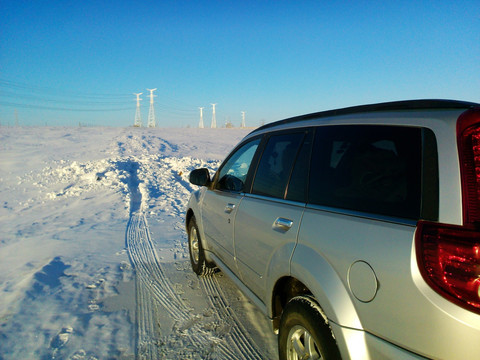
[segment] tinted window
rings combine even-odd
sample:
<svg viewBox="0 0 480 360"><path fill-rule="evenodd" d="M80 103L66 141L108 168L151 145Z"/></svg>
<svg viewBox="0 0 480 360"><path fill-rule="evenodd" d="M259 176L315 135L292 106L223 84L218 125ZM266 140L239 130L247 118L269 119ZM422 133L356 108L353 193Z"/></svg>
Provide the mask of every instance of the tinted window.
<svg viewBox="0 0 480 360"><path fill-rule="evenodd" d="M306 202L307 196L307 189L309 169L311 148L313 137L311 131L307 133L296 159L293 171L287 188L287 192L286 199L289 200L301 202Z"/></svg>
<svg viewBox="0 0 480 360"><path fill-rule="evenodd" d="M293 134L288 134L274 135L269 138L264 150L256 173L252 192L256 194L265 195L280 198L284 198L285 194L286 186L289 180L293 164L297 156L298 150L305 135L304 133L295 133Z"/></svg>
<svg viewBox="0 0 480 360"><path fill-rule="evenodd" d="M438 221L439 205L438 158L437 145L434 133L429 129L423 129L423 162L422 171L423 169L422 178L422 209L421 218L427 220Z"/></svg>
<svg viewBox="0 0 480 360"><path fill-rule="evenodd" d="M418 219L420 215L421 161L421 129L404 127L364 125L366 126L329 126L317 128L315 138L311 170L309 193L309 202L315 204L403 218Z"/></svg>
<svg viewBox="0 0 480 360"><path fill-rule="evenodd" d="M244 186L250 165L257 148L260 142L260 138L255 140L251 141L237 149L226 161L222 166L219 171L218 181L216 185L216 188L221 190L236 191L240 192L244 190Z"/></svg>

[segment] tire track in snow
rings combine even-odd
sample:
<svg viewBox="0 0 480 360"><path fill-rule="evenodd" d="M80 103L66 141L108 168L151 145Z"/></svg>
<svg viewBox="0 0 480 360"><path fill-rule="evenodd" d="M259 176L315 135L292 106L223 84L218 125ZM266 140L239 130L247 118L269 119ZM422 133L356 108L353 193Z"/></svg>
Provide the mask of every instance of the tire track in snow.
<svg viewBox="0 0 480 360"><path fill-rule="evenodd" d="M257 348L255 342L252 340L247 331L228 303L227 298L223 292L215 274L211 274L200 278L200 280L204 291L212 307L216 312L216 317L221 321L228 319L230 330L229 339L234 348L236 348L238 353L249 355L246 359L262 359L263 357L261 353ZM169 167L172 175L181 186L189 193L193 190L189 182L185 181L178 173L170 163ZM184 212L185 205L181 211Z"/></svg>
<svg viewBox="0 0 480 360"><path fill-rule="evenodd" d="M162 337L160 326L157 322L159 311L166 311L170 318L174 320L177 333L169 336L183 338L184 346L196 353L201 352L206 353L204 359L209 359L216 352L220 353L224 359L250 359L250 357L245 357L230 349L231 344L223 342L216 336L203 328L198 322L198 317L190 317L192 310L180 296L176 293L172 284L165 275L150 237L146 220L142 213L133 213L127 227L127 248L134 268L136 272L136 283L137 305L136 315L137 321L137 359L163 359L164 352L172 351L172 349L163 349L162 344L171 342L168 338Z"/></svg>
<svg viewBox="0 0 480 360"><path fill-rule="evenodd" d="M137 166L123 166L134 170L128 183L132 210L126 232L126 244L132 265L135 270L137 303L136 308L136 337L137 359L163 359L163 353L169 349L162 349L161 345L170 341L163 339L157 320L159 316L159 311L166 311L171 319L177 324L178 331L189 349L193 349L196 353L206 348L206 360L215 352L222 354L223 358L230 359L238 358L227 345L219 341L217 337L197 326L197 321L188 315L193 311L180 296L175 292L174 287L166 276L152 242L147 222L142 210L142 195L138 187L138 179L136 175ZM194 331L184 334L190 328Z"/></svg>
<svg viewBox="0 0 480 360"><path fill-rule="evenodd" d="M207 296L212 308L215 309L216 317L219 321L224 321L228 319L230 329L230 333L228 337L230 342L239 354L248 354L245 359L262 359L263 357L256 345L249 335L247 331L230 306L226 297L223 292L215 274L211 274L206 276L200 277L200 279L204 292ZM193 190L189 182L185 181L178 173L178 172L170 163L169 165L170 171L172 175L183 188L189 193Z"/></svg>
<svg viewBox="0 0 480 360"><path fill-rule="evenodd" d="M126 231L126 245L132 265L135 270L136 298L136 358L150 360L182 357L192 359L224 359L255 360L264 358L229 304L214 274L200 279L203 290L213 311L216 325L205 326L200 315L191 315L193 309L180 296L164 271L154 246L144 212L150 194L147 187L139 186L141 182L138 176L142 171L142 166L146 166L143 161L131 156L124 161L118 162L117 166L130 175L126 180L130 202L130 216ZM176 216L182 216L184 204L172 195L178 195L179 188L186 192L190 193L192 189L177 170L175 158L164 157L155 159L164 170L161 181L163 190L172 204ZM173 329L163 329L159 321L160 315L166 313L174 323ZM181 166L194 165L183 163L188 160L184 158ZM199 160L190 159L192 163Z"/></svg>
<svg viewBox="0 0 480 360"><path fill-rule="evenodd" d="M202 276L201 281L204 291L207 296L212 308L216 310L217 317L220 319L227 319L231 323L230 336L229 342L237 349L238 353L244 354L248 356L244 359L256 359L260 360L264 358L249 335L247 331L228 303L227 298L223 292L215 274Z"/></svg>
<svg viewBox="0 0 480 360"><path fill-rule="evenodd" d="M135 273L136 297L136 359L159 359L158 348L155 344L159 329L155 325L155 320L158 316L152 298L149 294L145 285L145 275L142 270L141 262L141 255L134 250L137 249L136 244L140 242L143 235L138 227L138 216L132 214L127 229L127 248Z"/></svg>

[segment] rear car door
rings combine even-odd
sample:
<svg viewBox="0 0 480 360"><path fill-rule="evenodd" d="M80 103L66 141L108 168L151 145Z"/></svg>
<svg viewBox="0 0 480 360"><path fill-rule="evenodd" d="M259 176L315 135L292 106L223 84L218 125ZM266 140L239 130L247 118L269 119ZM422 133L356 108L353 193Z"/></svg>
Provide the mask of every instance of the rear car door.
<svg viewBox="0 0 480 360"><path fill-rule="evenodd" d="M202 219L204 228L204 232L208 243L212 244L211 249L225 264L233 270L235 265L234 260L233 237L233 225L238 206L244 195L244 189L251 162L259 145L261 138L257 138L243 144L230 155L222 165L215 176L213 188L206 191L203 201L202 208Z"/></svg>
<svg viewBox="0 0 480 360"><path fill-rule="evenodd" d="M310 153L311 138L308 130L297 130L272 134L267 140L253 181L251 193L246 195L240 205L236 215L234 232L235 250L238 268L243 282L251 290L263 301L265 301L266 277L270 273L289 274L289 261L296 242L298 231L305 205L305 196L308 164Z"/></svg>
<svg viewBox="0 0 480 360"><path fill-rule="evenodd" d="M305 211L295 253L292 259L292 276L304 276L308 273L314 274L318 283L336 306L340 303L333 292L327 292L333 282L316 266L321 263L329 264L340 278L353 300L362 325L370 334L379 334L387 340L414 349L416 345L428 343L430 334L422 330L430 315L431 304L427 306L415 286L410 270L417 265L411 262L416 220L421 219L438 220L438 192L436 154L429 159L421 156L427 152L422 148L424 143L434 143L433 132L418 127L367 125L319 127L316 132L310 177L309 202ZM342 322L341 314L327 313L340 326L355 327L354 323ZM412 337L412 331L418 332Z"/></svg>

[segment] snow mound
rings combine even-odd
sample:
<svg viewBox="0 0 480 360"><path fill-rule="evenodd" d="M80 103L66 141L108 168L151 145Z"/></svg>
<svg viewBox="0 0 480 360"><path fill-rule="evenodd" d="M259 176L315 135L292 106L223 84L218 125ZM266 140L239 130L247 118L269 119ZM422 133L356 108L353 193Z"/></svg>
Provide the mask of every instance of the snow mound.
<svg viewBox="0 0 480 360"><path fill-rule="evenodd" d="M132 189L137 187L142 199L141 207L145 210L149 209L150 213L154 214L159 211L178 215L182 213L189 195L193 189L188 180L189 173L194 169L202 167L209 169L213 175L220 164L220 160L205 160L189 157L168 157L161 155L145 155L140 157L132 156L105 159L83 162L59 160L55 165L46 167L36 174L30 174L20 178L18 185L30 182L43 191L44 200L53 200L63 197L80 197L91 191L105 188L123 193L126 208L130 210Z"/></svg>

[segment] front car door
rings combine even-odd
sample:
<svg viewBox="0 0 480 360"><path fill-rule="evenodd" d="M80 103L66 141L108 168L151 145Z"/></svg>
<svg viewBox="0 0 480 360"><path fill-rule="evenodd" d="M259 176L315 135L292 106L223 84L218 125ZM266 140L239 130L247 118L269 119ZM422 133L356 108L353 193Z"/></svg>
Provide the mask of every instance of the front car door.
<svg viewBox="0 0 480 360"><path fill-rule="evenodd" d="M233 225L238 206L244 196L244 189L251 162L260 143L261 138L257 138L243 144L230 155L221 166L215 177L212 189L207 190L204 197L202 207L202 217L205 235L208 243L213 245L209 247L227 266L233 270L235 266L234 259L233 236Z"/></svg>

